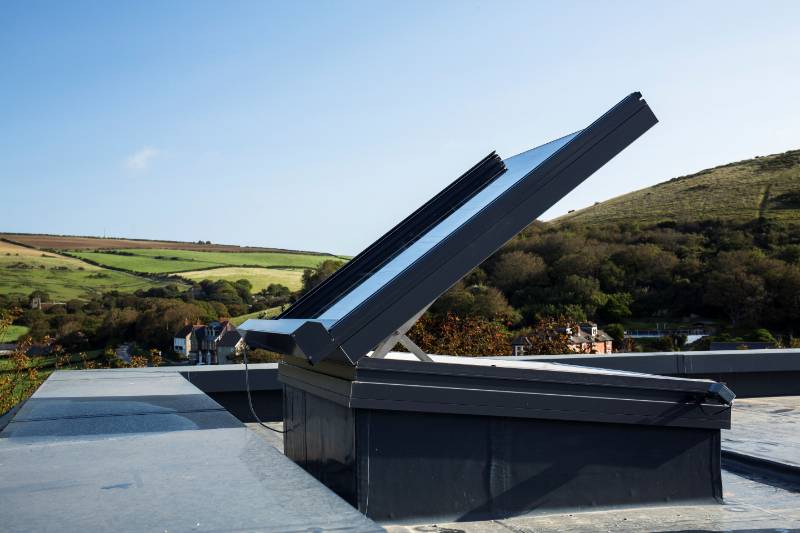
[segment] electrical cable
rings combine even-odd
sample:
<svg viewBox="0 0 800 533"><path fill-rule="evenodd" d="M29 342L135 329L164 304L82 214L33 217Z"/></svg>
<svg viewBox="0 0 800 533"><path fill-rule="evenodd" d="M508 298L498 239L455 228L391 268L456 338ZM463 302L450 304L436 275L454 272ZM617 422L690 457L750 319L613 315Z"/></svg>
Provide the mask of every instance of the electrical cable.
<svg viewBox="0 0 800 533"><path fill-rule="evenodd" d="M250 412L253 417L258 423L261 426L276 433L284 434L286 431L273 428L265 424L256 414L252 401L249 378L249 371L247 354L248 348L246 345L242 353L243 353L243 360L245 368L245 379L246 391Z"/></svg>

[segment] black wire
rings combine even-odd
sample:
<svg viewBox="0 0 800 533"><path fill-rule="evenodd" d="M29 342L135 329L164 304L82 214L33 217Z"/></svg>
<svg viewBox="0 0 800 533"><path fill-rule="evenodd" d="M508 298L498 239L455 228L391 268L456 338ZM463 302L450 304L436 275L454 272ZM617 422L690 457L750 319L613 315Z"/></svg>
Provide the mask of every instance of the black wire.
<svg viewBox="0 0 800 533"><path fill-rule="evenodd" d="M249 379L249 371L247 353L247 347L245 346L243 353L243 360L245 367L245 378L246 390L250 412L254 419L263 427L271 431L282 434L285 433L285 430L279 430L271 427L262 422L255 412L255 410L252 402Z"/></svg>

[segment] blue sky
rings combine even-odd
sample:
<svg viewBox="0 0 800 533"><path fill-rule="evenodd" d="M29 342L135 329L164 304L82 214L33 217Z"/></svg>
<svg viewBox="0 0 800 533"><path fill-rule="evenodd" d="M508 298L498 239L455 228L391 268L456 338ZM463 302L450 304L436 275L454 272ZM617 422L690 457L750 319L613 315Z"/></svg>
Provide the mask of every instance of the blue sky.
<svg viewBox="0 0 800 533"><path fill-rule="evenodd" d="M717 164L800 147L800 2L361 2L21 1L0 3L0 231L12 231L196 240L355 254L491 150L509 156L582 127L629 92L640 90L662 122L547 213L546 219L651 184Z"/></svg>

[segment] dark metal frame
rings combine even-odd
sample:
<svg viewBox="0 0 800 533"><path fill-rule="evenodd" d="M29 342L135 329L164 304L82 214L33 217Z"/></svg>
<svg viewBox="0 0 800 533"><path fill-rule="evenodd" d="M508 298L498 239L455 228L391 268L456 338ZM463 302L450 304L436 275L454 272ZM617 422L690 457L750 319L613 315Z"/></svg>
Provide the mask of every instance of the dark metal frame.
<svg viewBox="0 0 800 533"><path fill-rule="evenodd" d="M375 271L416 241L430 229L465 203L506 171L505 165L496 153L492 152L468 171L359 254L349 261L326 280L306 294L276 318L314 318L318 316Z"/></svg>

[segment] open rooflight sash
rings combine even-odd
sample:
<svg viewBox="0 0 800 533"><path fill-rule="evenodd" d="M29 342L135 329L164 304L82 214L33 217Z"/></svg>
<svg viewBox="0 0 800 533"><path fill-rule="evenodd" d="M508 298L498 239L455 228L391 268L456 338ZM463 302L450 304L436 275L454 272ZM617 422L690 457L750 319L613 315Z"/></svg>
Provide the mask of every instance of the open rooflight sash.
<svg viewBox="0 0 800 533"><path fill-rule="evenodd" d="M507 173L495 178L467 201L461 202L461 217L457 209L426 232L433 238L426 240L427 234L393 253L386 248L382 261L375 261L353 278L346 293L316 308L320 312L300 317L285 312L286 317L303 318L302 325L286 338L285 327L268 323L284 321L247 321L241 327L248 339L285 353L303 357L314 363L326 358L338 359L354 364L381 342L575 187L656 123L657 119L637 92L626 98L584 130L506 160Z"/></svg>
<svg viewBox="0 0 800 533"><path fill-rule="evenodd" d="M387 262L410 246L431 228L477 194L499 176L505 172L506 168L499 156L492 152L456 180L334 273L326 280L303 296L277 318L316 318L324 311L336 303L339 299L372 275Z"/></svg>
<svg viewBox="0 0 800 533"><path fill-rule="evenodd" d="M525 178L531 168L535 168L569 142L577 134L572 134L533 149L505 161L508 170L499 176L433 227L400 253L395 256L322 313L318 318L336 321L340 320L378 292L417 261L433 250L451 235L483 210L489 208L500 196L509 192Z"/></svg>

